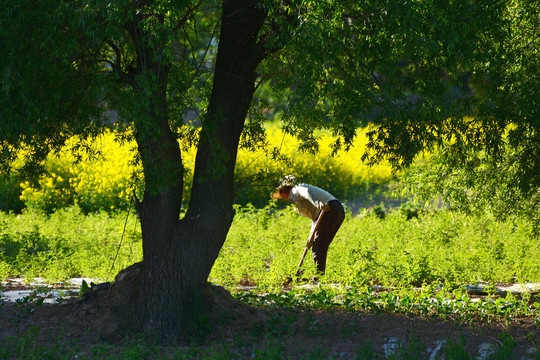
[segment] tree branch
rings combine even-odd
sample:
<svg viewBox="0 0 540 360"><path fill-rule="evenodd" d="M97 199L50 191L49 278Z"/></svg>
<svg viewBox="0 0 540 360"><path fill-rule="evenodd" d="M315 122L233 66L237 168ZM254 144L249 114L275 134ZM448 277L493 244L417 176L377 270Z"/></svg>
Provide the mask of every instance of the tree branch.
<svg viewBox="0 0 540 360"><path fill-rule="evenodd" d="M186 23L188 19L192 17L195 12L200 6L203 0L199 0L193 7L189 8L188 9L184 15L177 23L173 28L172 31L175 32Z"/></svg>

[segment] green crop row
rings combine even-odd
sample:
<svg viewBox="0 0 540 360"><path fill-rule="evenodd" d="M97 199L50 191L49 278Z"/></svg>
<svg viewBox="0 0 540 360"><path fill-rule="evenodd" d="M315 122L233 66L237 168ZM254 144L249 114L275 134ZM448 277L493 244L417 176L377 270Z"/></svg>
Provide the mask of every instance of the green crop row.
<svg viewBox="0 0 540 360"><path fill-rule="evenodd" d="M531 234L530 226L519 221L500 223L484 216L466 216L447 211L413 213L406 205L389 213L379 209L354 216L349 209L345 221L330 247L328 255L327 272L320 281L358 287L379 284L387 286L420 286L424 284L487 282L491 283L540 282L540 250ZM280 287L288 276L295 274L310 228L309 220L298 215L292 206L280 211L275 211L273 202L267 208L239 207L228 238L210 275L213 281L233 287L239 283L256 285L269 288ZM302 277L310 277L315 271L312 261L305 261L305 271Z"/></svg>
<svg viewBox="0 0 540 360"><path fill-rule="evenodd" d="M527 293L521 295L491 296L475 302L466 291L465 284L485 283L490 284L540 282L540 251L528 225L517 222L498 223L486 217L472 217L444 211L412 214L407 207L388 212L381 208L355 216L349 210L342 227L330 247L326 274L318 279L322 285L314 288L297 287L289 291L284 282L294 274L309 231L309 221L297 214L291 206L279 210L274 202L260 210L252 206L238 207L230 232L209 277L211 283L226 287L239 299L249 305L303 310L308 309L324 310L335 309L376 313L389 312L468 323L497 321L518 322L526 318L540 326L538 296ZM18 215L0 212L0 281L15 276L32 281L37 276L49 283L61 282L73 277L90 277L96 282L112 280L120 270L142 259L142 243L139 225L135 216L129 212L84 214L78 207L69 207L50 214L30 210ZM309 253L304 264L302 278L310 278L315 272ZM305 284L306 280L293 277L291 285Z"/></svg>
<svg viewBox="0 0 540 360"><path fill-rule="evenodd" d="M378 285L391 286L419 286L423 284L540 282L540 249L531 234L530 227L517 221L500 223L484 217L469 217L445 211L422 213L410 218L410 212L396 210L386 214L374 211L355 216L349 211L343 225L330 247L326 274L319 281L357 287ZM102 213L85 215L76 207L69 207L47 216L35 211L27 211L20 215L0 213L0 279L13 276L41 277L57 281L79 276L110 280L121 269L142 258L142 246L139 226L135 217L124 212L108 215ZM210 275L211 282L231 288L241 285L254 285L261 289L280 289L286 279L295 273L309 232L309 221L297 214L293 207L278 210L274 201L260 210L252 206L238 207L230 232ZM314 274L314 267L308 252L302 277L308 278Z"/></svg>
<svg viewBox="0 0 540 360"><path fill-rule="evenodd" d="M34 210L30 210L18 215L0 212L0 279L5 279L10 276L22 276L31 280L37 276L52 282L62 281L75 277L90 277L104 280L112 280L118 271L143 258L139 224L136 218L124 212L107 215L103 213L84 215L78 207L71 206L48 215ZM122 251L117 252L119 246Z"/></svg>
<svg viewBox="0 0 540 360"><path fill-rule="evenodd" d="M67 150L48 157L45 165L47 173L39 179L39 187L28 181L20 181L15 171L9 178L0 179L0 210L17 212L25 208L33 208L43 210L49 213L76 203L84 212L127 210L135 187L140 194L141 182L134 181L134 175L139 170L133 163L133 154L131 150L136 144L127 142L121 145L116 139L114 132L107 132L95 141L95 148L102 155L96 159L82 155L82 161L75 162L75 157ZM256 150L241 149L238 156L236 171L237 188L236 193L236 203L244 205L250 203L261 206L267 203L270 191L274 188L280 175L287 174L295 174L302 180L330 190L338 198L350 200L366 196L378 186L389 183L393 177L390 166L385 163L375 167L367 167L360 161L366 140L364 131L358 129L358 136L350 151L331 156L331 147L332 137L326 133L320 133L320 151L317 155L305 154L298 151L298 141L292 137L283 133L278 124L273 124L268 129L267 146ZM183 152L183 162L186 168L183 206L188 205L195 155L195 147L190 147ZM280 161L274 159L275 150L280 150ZM22 163L18 160L12 167L18 168ZM71 139L72 143L76 145L77 139Z"/></svg>

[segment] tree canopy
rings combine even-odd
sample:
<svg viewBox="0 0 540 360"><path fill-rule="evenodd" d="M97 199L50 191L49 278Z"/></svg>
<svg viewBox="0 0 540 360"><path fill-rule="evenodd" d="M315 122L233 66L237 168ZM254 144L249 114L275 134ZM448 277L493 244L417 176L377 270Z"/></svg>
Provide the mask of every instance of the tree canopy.
<svg viewBox="0 0 540 360"><path fill-rule="evenodd" d="M374 162L387 157L397 167L408 166L422 149L431 149L451 137L457 137L455 142L489 146L494 151L501 147L502 135L510 122L517 125L535 124L537 90L535 48L538 19L535 1L500 1L436 1L411 2L407 1L286 2L277 4L261 1L256 5L267 10L265 23L258 37L268 54L258 69L260 82L271 81L273 90L288 104L283 119L286 130L304 140L304 149L314 149L317 145L313 133L318 128L331 128L339 137L335 146L350 145L356 126L376 125L365 159ZM124 125L133 122L145 112L138 108L144 105L130 94L129 88L149 86L136 69L136 44L129 40L131 22L141 21L141 29L150 38L149 47L168 72L168 91L171 127L178 127L186 110L195 109L203 115L208 96L219 32L219 2L122 1L113 3L95 0L46 4L24 1L4 8L3 45L3 123L15 118L18 125L4 128L3 134L13 136L10 146L20 146L20 135L27 139L46 132L47 141L28 140L33 148L54 147L75 133L97 134L100 123L99 113L108 107L119 111ZM507 139L513 144L524 140L528 131L518 125ZM246 129L262 131L262 127L251 126Z"/></svg>
<svg viewBox="0 0 540 360"><path fill-rule="evenodd" d="M538 169L540 165L540 144L538 102L540 93L539 68L540 55L537 50L539 45L540 13L537 1L513 1L506 3L499 16L500 24L488 38L485 54L470 68L468 105L458 118L448 118L448 122L456 125L450 136L442 137L434 158L411 177L408 192L423 200L428 200L438 193L445 202L451 206L467 212L487 210L500 219L516 216L524 216L532 222L534 231L537 235L540 228L540 173Z"/></svg>

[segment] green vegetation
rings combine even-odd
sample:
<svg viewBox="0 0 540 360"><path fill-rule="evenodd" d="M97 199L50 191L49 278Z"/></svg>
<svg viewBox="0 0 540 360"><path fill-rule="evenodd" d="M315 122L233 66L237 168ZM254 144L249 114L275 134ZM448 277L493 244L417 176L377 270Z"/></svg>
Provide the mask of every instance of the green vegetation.
<svg viewBox="0 0 540 360"><path fill-rule="evenodd" d="M363 211L355 216L349 210L345 221L329 250L328 270L321 282L358 287L377 285L397 287L433 284L540 282L540 250L528 224L517 221L500 223L485 217L464 215L446 211L419 213L417 217L407 219L408 211L398 209L391 211L387 210L384 217L374 211ZM106 280L114 263L113 276L121 269L142 258L140 229L135 217L125 212L113 214L84 214L75 206L48 215L31 210L20 215L0 213L0 277L4 279L8 276L42 277L54 281L61 281L71 277L82 276ZM265 209L238 206L230 232L210 275L212 282L228 287L251 284L263 289L279 289L288 275L294 274L309 232L309 221L297 214L292 206L279 210L273 200ZM311 261L306 261L304 277L309 276L314 270Z"/></svg>
<svg viewBox="0 0 540 360"><path fill-rule="evenodd" d="M95 148L102 155L98 156L83 155L80 162L75 162L75 157L68 149L76 144L78 139L74 138L57 154L51 154L46 158L45 167L46 173L42 175L36 184L18 178L18 172L13 172L9 178L0 178L0 210L20 212L25 207L50 213L67 206L76 204L86 213L99 211L114 212L128 209L135 188L140 198L142 194L141 181L136 179L136 174L141 174L141 167L134 164L131 150L137 145L133 142L119 143L117 140L118 132L107 131L96 140ZM275 122L268 125L268 146L279 150L285 160L276 162L266 149L259 148L255 150L240 149L236 169L236 180L237 186L235 202L244 205L251 203L262 207L268 202L269 190L275 186L276 171L295 174L304 181L332 190L333 194L339 198L351 200L369 198L374 191L383 192L394 179L390 165L385 162L370 168L360 160L367 139L364 129L359 129L350 152L342 152L332 158L330 144L335 139L328 131L320 132L321 150L317 155L303 153L298 150L299 140L287 134ZM192 145L185 150L183 159L186 170L184 185L185 196L183 202L184 207L188 205L195 160L195 149ZM11 164L14 170L22 166L20 159Z"/></svg>
<svg viewBox="0 0 540 360"><path fill-rule="evenodd" d="M283 293L282 287L287 277L294 273L309 231L309 222L297 214L292 206L279 210L273 201L266 208L238 207L230 232L210 275L211 282L228 288L241 300L252 305L304 309L339 308L372 312L398 312L458 320L462 322L489 321L494 318L512 322L524 316L539 318L540 308L527 293L523 296L492 297L473 303L463 284L487 283L540 282L540 252L528 224L517 221L500 223L484 217L462 215L447 211L427 212L417 211L417 216L411 217L411 210L406 206L386 213L371 211L354 215L348 210L347 218L330 248L327 273L319 280L323 284L339 284L334 287L321 286L313 290L298 289ZM101 214L84 214L75 206L47 215L31 210L20 215L0 213L0 278L11 276L40 277L54 283L78 276L110 281L119 270L142 258L140 229L134 216L124 212L111 215ZM315 274L312 261L305 261L303 278ZM250 291L242 290L241 285L257 286ZM296 284L304 284L303 280L295 279Z"/></svg>
<svg viewBox="0 0 540 360"><path fill-rule="evenodd" d="M53 359L58 360L67 359L166 359L185 360L190 359L221 360L247 358L261 360L274 359L279 360L292 358L286 351L282 336L266 336L259 340L238 338L227 344L219 343L211 343L204 346L191 346L183 349L158 347L141 338L134 338L126 340L124 344L103 344L91 346L87 352L80 349L80 344L74 344L62 340L62 333L58 334L52 345L43 345L38 342L37 328L33 328L21 335L19 339L10 338L0 343L0 359ZM420 359L426 349L421 340L411 336L405 345L400 346L387 356L377 353L369 341L358 343L357 350L352 353L346 354L360 360L391 359L395 360ZM449 339L443 348L438 359L454 360L473 359L473 356L466 351L466 341L455 342ZM502 337L488 360L503 359L509 359L516 344L513 338L507 335ZM313 348L295 356L294 359L308 360L338 359L342 356L329 356L329 351L322 346L314 346Z"/></svg>
<svg viewBox="0 0 540 360"><path fill-rule="evenodd" d="M136 143L135 157L144 177L134 206L139 216L145 255L154 260L146 263L137 301L120 318L136 312L159 337L181 338L179 325L194 320L203 288L233 221L234 194L241 196L248 177L237 183L237 150L267 148L266 116L267 104L280 106L284 131L300 140L300 149L315 153L322 147L318 131L328 131L335 137L327 147L335 153L352 146L359 126L370 126L362 158L372 165L388 159L395 169L407 168L423 152L443 148L448 156L444 163L454 169L469 165L466 159L485 154L486 164L504 164L510 171L491 165L481 177L474 171L454 180L476 183L462 187L465 198L477 188L503 189L495 197L482 193L483 200L505 212L517 208L506 204L529 200L533 210L518 207L515 212L538 225L540 138L538 128L539 10L534 1L488 0L447 2L435 1L244 1L88 1L50 2L22 0L0 7L0 35L5 41L0 49L2 85L0 89L0 172L9 176L13 161L22 160L18 173L34 182L44 171L46 157L67 145L74 158L96 153L95 140L112 127L118 131L120 141ZM453 248L453 236L449 236L448 251L472 252L470 261L486 271L481 275L451 269L443 263L446 274L432 268L444 257L430 257L436 247L416 243L404 248L383 239L394 259L379 260L378 243L348 253L349 272L329 274L327 278L353 283L385 282L394 285L441 281L450 282L465 278L510 279L510 275L483 265L489 258L504 259L509 245L494 239L492 251L472 242L467 249ZM42 193L22 187L25 202L49 212L75 203L85 211L127 209L131 191L115 192L109 173L92 172L92 168L81 169L81 182L65 165L61 171L51 173ZM42 255L43 265L52 263L51 254L67 257L62 235L50 246L37 231L25 233L21 253ZM20 207L17 180L10 179L1 200L12 209ZM185 166L186 144L197 146L197 167ZM327 166L328 178L339 178L342 185L352 183L338 168ZM276 180L282 167L259 168L254 177L272 174ZM278 281L272 258L264 258L273 283ZM187 113L196 113L195 126L183 131ZM376 259L366 276L362 258L369 260ZM265 197L246 195L243 204ZM14 256L18 254L16 240L9 240ZM513 267L517 277L529 278L527 267L522 274ZM189 202L183 222L180 205ZM274 160L280 158L278 151L269 151ZM396 235L410 230L396 227ZM342 199L352 199L347 188ZM494 178L489 173L506 174Z"/></svg>
<svg viewBox="0 0 540 360"><path fill-rule="evenodd" d="M142 258L141 247L140 227L134 216L126 217L127 213L108 214L92 214L84 215L77 206L59 210L49 215L35 211L27 211L20 215L0 213L0 278L4 279L9 276L24 276L30 279L40 277L55 282L79 276L85 276L102 279L113 278L119 270ZM121 250L116 258L116 253L121 242Z"/></svg>
<svg viewBox="0 0 540 360"><path fill-rule="evenodd" d="M409 219L411 210L405 205L394 211L387 210L384 217L375 211L362 212L356 217L349 211L346 219L330 248L328 260L328 270L321 282L360 287L364 285L406 286L411 285L419 286L423 284L495 282L505 283L518 282L540 282L540 251L528 225L519 221L499 223L489 218L463 215L447 211L428 212ZM239 207L228 237L210 276L218 283L232 287L240 282L256 284L263 287L278 287L287 276L294 273L309 231L309 222L297 214L292 206L282 211L276 211L273 202L267 208ZM315 271L308 266L307 271Z"/></svg>

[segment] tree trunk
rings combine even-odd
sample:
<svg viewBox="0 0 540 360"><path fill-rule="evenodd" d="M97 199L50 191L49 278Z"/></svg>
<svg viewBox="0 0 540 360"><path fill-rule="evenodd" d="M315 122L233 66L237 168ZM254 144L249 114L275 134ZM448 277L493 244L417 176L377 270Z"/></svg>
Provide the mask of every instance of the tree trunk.
<svg viewBox="0 0 540 360"><path fill-rule="evenodd" d="M143 330L158 337L160 341L174 340L192 330L190 326L202 312L207 311L203 305L203 291L210 271L225 240L233 218L233 193L234 171L239 141L253 93L256 76L255 71L265 52L257 43L258 34L266 16L265 12L257 7L257 1L236 1L224 1L221 28L212 94L201 132L195 167L192 192L188 211L183 219L179 220L182 185L181 159L177 144L168 127L166 116L153 124L159 129L154 137L138 136L138 143L146 178L146 187L143 201L138 205L143 237L143 257L141 286L137 303L137 310ZM167 98L157 97L162 99L155 104L158 114Z"/></svg>

